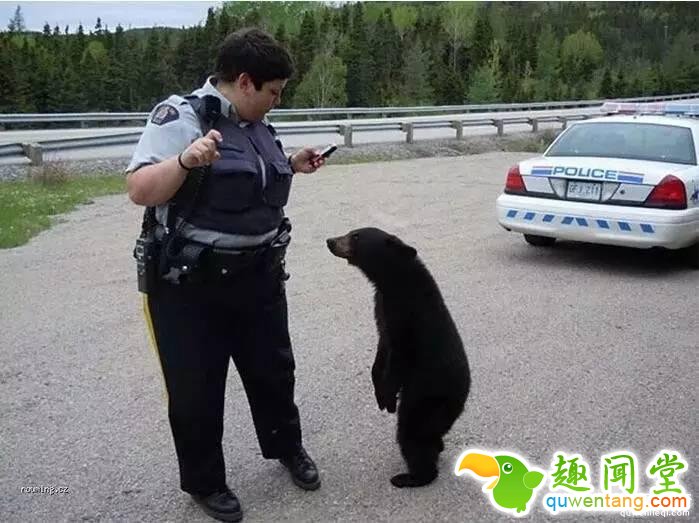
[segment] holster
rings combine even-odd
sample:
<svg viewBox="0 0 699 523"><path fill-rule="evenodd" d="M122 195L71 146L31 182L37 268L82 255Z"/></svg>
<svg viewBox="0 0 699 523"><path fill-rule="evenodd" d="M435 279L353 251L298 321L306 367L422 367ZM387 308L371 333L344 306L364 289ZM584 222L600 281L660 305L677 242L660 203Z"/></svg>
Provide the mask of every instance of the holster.
<svg viewBox="0 0 699 523"><path fill-rule="evenodd" d="M141 235L137 240L133 252L133 256L136 260L137 272L137 285L140 292L147 294L152 291L159 276L160 245L152 231Z"/></svg>
<svg viewBox="0 0 699 523"><path fill-rule="evenodd" d="M133 256L136 260L137 274L137 285L140 292L147 294L153 290L159 275L160 244L156 238L155 233L155 226L157 223L155 217L155 209L149 206L144 212L141 235L137 238L133 252Z"/></svg>

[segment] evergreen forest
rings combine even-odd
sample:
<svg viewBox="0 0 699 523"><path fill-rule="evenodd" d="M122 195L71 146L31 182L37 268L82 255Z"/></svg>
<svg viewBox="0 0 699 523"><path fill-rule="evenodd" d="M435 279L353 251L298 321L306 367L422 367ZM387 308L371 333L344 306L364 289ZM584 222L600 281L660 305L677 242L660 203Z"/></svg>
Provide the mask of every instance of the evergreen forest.
<svg viewBox="0 0 699 523"><path fill-rule="evenodd" d="M174 93L185 94L199 86L212 71L218 45L227 34L239 28L255 26L269 31L290 50L297 70L284 91L282 108L444 105L474 103L613 98L699 91L699 5L691 2L226 2L221 9L210 9L206 21L194 27L133 29L110 25L108 20L97 18L93 27L57 27L47 21L42 32L27 32L20 5L0 33L0 112L114 112L149 111L157 102Z"/></svg>

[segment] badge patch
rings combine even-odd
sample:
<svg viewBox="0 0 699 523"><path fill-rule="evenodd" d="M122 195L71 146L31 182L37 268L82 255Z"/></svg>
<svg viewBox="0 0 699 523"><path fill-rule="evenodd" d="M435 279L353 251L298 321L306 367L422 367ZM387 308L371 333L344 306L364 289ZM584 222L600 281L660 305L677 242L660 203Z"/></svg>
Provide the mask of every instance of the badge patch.
<svg viewBox="0 0 699 523"><path fill-rule="evenodd" d="M179 114L178 110L174 107L167 104L163 104L157 108L152 117L151 122L157 125L162 125L169 122L179 119Z"/></svg>

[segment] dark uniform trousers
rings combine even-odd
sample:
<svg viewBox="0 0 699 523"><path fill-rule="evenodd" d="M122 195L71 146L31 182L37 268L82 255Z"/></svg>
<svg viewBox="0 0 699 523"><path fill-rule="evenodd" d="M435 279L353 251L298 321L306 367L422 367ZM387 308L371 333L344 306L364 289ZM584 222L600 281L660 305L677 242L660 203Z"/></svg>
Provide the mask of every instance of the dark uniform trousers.
<svg viewBox="0 0 699 523"><path fill-rule="evenodd" d="M225 486L225 467L222 449L223 422L225 389L229 359L233 359L246 391L260 447L265 458L278 458L289 454L301 446L301 431L298 410L294 402L295 366L288 330L287 303L281 268L251 267L229 278L222 278L204 283L182 283L178 286L161 280L154 291L148 295L148 308L168 394L169 417L179 463L181 488L192 494L208 494Z"/></svg>

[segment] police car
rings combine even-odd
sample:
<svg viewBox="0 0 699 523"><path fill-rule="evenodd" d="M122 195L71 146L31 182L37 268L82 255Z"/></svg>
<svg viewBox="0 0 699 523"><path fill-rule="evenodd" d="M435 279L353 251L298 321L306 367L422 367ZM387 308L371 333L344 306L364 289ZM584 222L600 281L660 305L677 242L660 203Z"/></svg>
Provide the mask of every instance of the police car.
<svg viewBox="0 0 699 523"><path fill-rule="evenodd" d="M498 221L506 230L521 233L529 244L536 246L551 246L559 239L642 248L684 249L692 266L699 269L699 118L699 104L636 104L607 102L601 111L608 115L575 123L560 134L541 156L523 161L508 170L504 192L496 201Z"/></svg>

